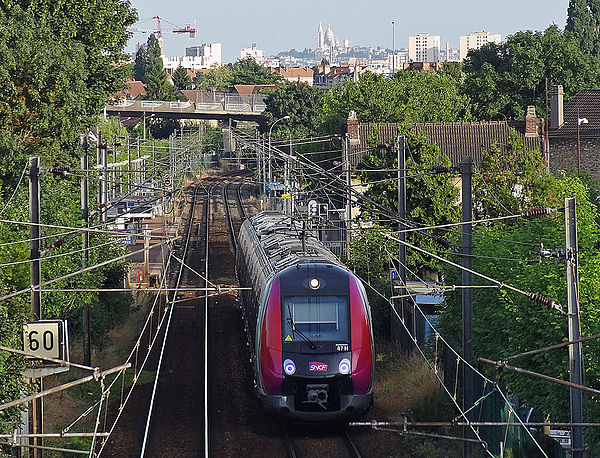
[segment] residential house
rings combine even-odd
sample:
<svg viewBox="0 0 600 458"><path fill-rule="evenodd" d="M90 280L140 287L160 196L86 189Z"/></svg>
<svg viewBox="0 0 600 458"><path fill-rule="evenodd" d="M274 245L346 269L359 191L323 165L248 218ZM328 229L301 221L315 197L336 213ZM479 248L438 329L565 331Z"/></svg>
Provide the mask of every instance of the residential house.
<svg viewBox="0 0 600 458"><path fill-rule="evenodd" d="M312 86L314 82L314 74L313 70L308 68L295 67L291 68L280 67L276 68L272 68L271 72L279 75L286 80L295 83L305 83Z"/></svg>
<svg viewBox="0 0 600 458"><path fill-rule="evenodd" d="M313 69L314 71L314 85L325 87L329 87L350 80L357 81L360 74L365 71L365 67L356 65L330 66L329 65L323 66L319 65Z"/></svg>
<svg viewBox="0 0 600 458"><path fill-rule="evenodd" d="M600 179L600 132L600 90L585 89L578 92L565 104L563 100L563 87L559 85L551 88L551 112L549 133L550 169L554 174L562 170L567 171L578 168L591 172L596 178Z"/></svg>
<svg viewBox="0 0 600 458"><path fill-rule="evenodd" d="M132 100L138 100L142 98L146 93L146 91L144 83L140 81L128 79L125 83L125 88L121 91L112 95L111 98L119 99Z"/></svg>
<svg viewBox="0 0 600 458"><path fill-rule="evenodd" d="M453 165L459 165L464 157L471 156L475 165L481 162L483 153L495 145L505 149L508 140L510 131L514 128L520 136L527 149L538 149L543 153L544 147L543 120L537 118L534 107L529 107L526 120L520 121L457 122L435 123L413 123L412 128L417 132L423 132L429 137L430 141L438 146L441 152L449 157ZM355 116L350 116L342 129L342 135L349 134L350 143L350 161L353 166L360 163L364 157L370 153L374 145L370 144L368 140L374 132L374 123L359 123ZM379 141L383 144L391 144L397 139L399 123L377 123L376 127L379 134Z"/></svg>

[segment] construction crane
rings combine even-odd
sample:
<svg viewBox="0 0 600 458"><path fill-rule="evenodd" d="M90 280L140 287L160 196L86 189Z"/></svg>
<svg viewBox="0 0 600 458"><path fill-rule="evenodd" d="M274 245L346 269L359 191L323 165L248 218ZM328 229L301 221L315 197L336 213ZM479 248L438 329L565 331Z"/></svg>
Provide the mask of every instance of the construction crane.
<svg viewBox="0 0 600 458"><path fill-rule="evenodd" d="M162 41L163 36L163 32L168 33L175 33L179 34L184 33L189 33L189 38L196 38L196 29L191 28L190 24L188 24L183 28L172 23L158 16L154 16L154 17L138 21L138 25L149 21L156 20L157 22L157 29L146 29L134 27L127 28L127 31L131 32L146 33L155 33L159 41ZM162 28L161 21L162 21L176 28L167 30Z"/></svg>

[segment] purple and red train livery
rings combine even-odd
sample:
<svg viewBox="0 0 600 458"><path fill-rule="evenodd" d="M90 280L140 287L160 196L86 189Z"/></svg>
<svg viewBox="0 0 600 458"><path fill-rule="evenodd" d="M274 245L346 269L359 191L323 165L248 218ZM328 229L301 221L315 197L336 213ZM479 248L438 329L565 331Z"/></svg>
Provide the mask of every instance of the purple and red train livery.
<svg viewBox="0 0 600 458"><path fill-rule="evenodd" d="M246 220L240 229L236 263L238 277L242 286L251 288L242 292L244 313L255 374L256 391L264 406L272 413L290 419L304 421L345 421L361 415L369 406L372 399L374 363L374 351L370 309L363 285L312 233L303 230L300 223L279 212L264 211Z"/></svg>

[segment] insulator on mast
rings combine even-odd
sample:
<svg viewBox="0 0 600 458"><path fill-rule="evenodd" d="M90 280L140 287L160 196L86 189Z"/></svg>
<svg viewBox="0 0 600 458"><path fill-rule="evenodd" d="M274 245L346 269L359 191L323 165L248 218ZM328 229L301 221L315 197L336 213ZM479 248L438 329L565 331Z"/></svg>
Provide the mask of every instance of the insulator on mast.
<svg viewBox="0 0 600 458"><path fill-rule="evenodd" d="M527 218L537 218L550 215L555 213L559 210L557 208L547 207L537 207L535 208L529 209L524 212L523 216Z"/></svg>

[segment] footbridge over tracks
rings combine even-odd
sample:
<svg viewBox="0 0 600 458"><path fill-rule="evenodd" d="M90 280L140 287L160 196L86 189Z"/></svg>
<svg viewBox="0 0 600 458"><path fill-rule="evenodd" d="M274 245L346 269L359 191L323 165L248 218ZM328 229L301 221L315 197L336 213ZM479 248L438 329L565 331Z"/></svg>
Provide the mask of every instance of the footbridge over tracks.
<svg viewBox="0 0 600 458"><path fill-rule="evenodd" d="M144 100L120 100L112 104L107 104L105 108L106 114L115 116L128 117L146 117L181 119L196 119L226 121L230 120L245 121L254 121L260 123L262 119L262 114L266 107L264 100L265 96L261 94L253 94L246 96L224 93L212 93L195 101L166 101Z"/></svg>

